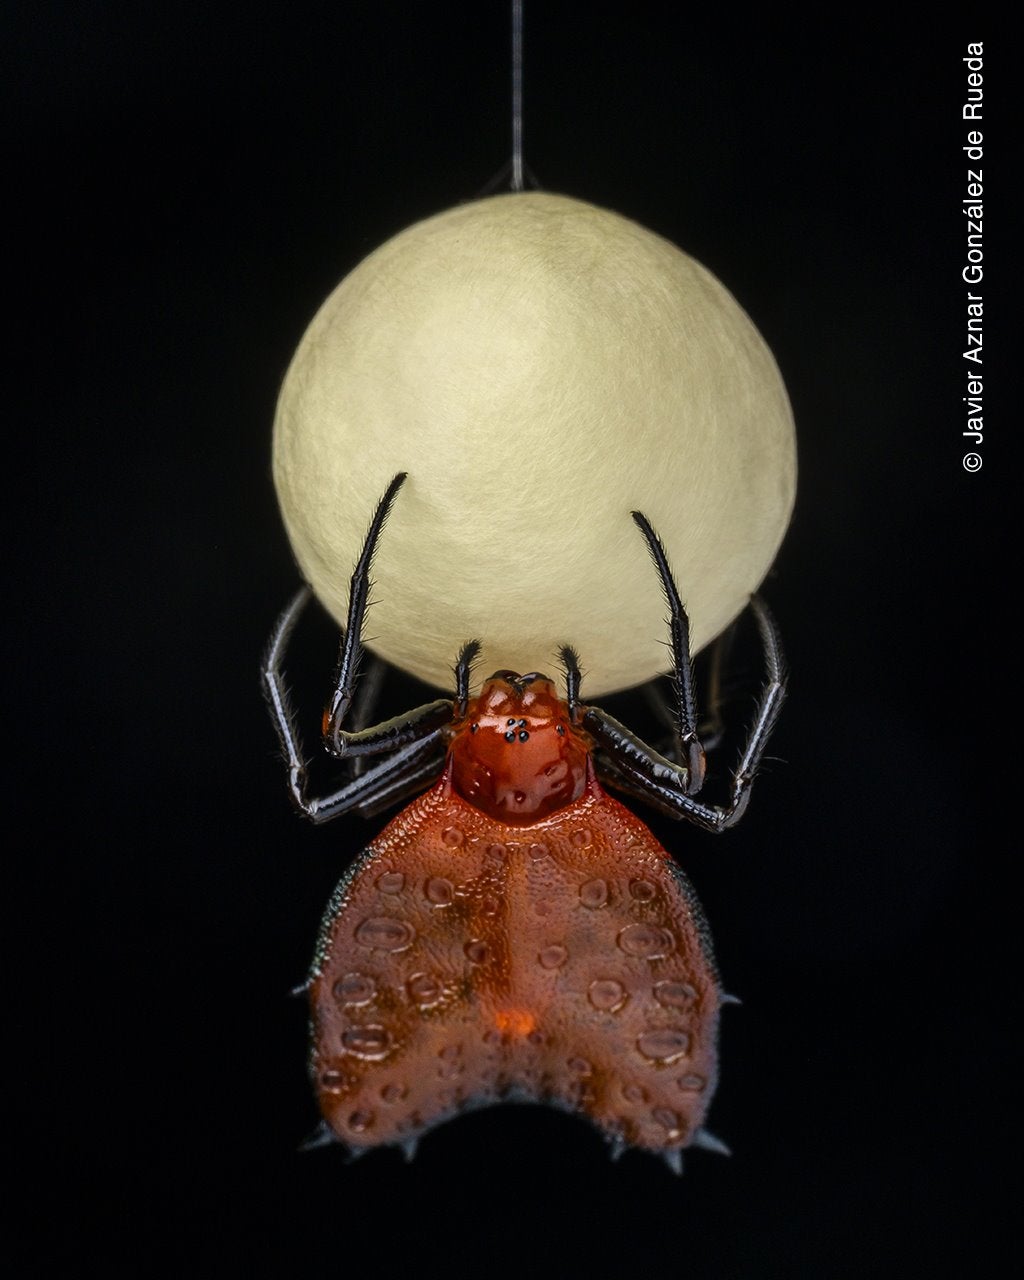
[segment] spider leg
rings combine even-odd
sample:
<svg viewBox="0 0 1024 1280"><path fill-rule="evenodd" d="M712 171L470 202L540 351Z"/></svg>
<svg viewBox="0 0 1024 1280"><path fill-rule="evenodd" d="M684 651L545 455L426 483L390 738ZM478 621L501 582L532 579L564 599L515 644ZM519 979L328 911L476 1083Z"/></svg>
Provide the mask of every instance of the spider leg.
<svg viewBox="0 0 1024 1280"><path fill-rule="evenodd" d="M580 686L582 677L578 654L572 646L566 644L560 648L558 655L564 669L566 680L566 703L571 724L579 726L582 722L582 716L585 709L581 705L579 698Z"/></svg>
<svg viewBox="0 0 1024 1280"><path fill-rule="evenodd" d="M728 654L735 636L736 626L734 622L714 641L707 655L706 687L705 696L709 708L697 727L697 732L706 754L710 756L721 743L725 729L722 712L723 696L723 672L727 666ZM660 681L652 680L642 686L640 692L655 717L670 736L667 741L659 741L656 746L660 753L679 762L676 745L676 717L670 704L666 698Z"/></svg>
<svg viewBox="0 0 1024 1280"><path fill-rule="evenodd" d="M445 753L443 743L432 743L435 749L420 760L418 756L409 758L408 764L390 774L380 770L379 780L357 804L347 807L355 807L362 817L372 817L383 810L396 805L421 791L439 776L443 769ZM480 648L480 643L474 640L464 645L458 657L454 671L456 682L456 696L454 718L462 718L465 714L469 699L469 687L472 663ZM362 763L362 757L356 757L355 766Z"/></svg>
<svg viewBox="0 0 1024 1280"><path fill-rule="evenodd" d="M639 800L670 817L679 817L676 807L664 802L647 788L634 781L632 775L625 773L616 761L615 757L603 750L596 752L595 763L599 777L602 783L634 799Z"/></svg>
<svg viewBox="0 0 1024 1280"><path fill-rule="evenodd" d="M320 825L344 813L355 811L364 817L369 817L421 791L440 776L444 762L444 749L439 733L400 748L391 755L366 767L362 773L334 792L325 796L296 798L300 808L315 824Z"/></svg>
<svg viewBox="0 0 1024 1280"><path fill-rule="evenodd" d="M324 746L334 757L351 759L387 753L389 759L357 776L328 796L317 797L309 794L306 761L283 675L283 656L294 627L311 594L307 587L299 591L279 618L271 636L262 668L263 681L273 720L288 768L289 791L298 808L317 823L352 809L375 810L408 793L439 773L443 727L452 721L453 705L450 699L439 699L400 716L367 725L378 679L371 670L370 689L357 699L359 666L362 655L361 632L371 587L370 572L375 549L393 502L406 477L402 472L394 477L377 506L351 580L347 624L342 634L334 691L324 719ZM465 646L456 669L457 691L456 711L468 701L469 670L478 645ZM354 728L345 729L344 723L351 713L355 718Z"/></svg>
<svg viewBox="0 0 1024 1280"><path fill-rule="evenodd" d="M440 700L423 706L406 716L397 717L369 727L349 730L343 727L351 709L358 681L362 652L362 628L371 588L370 572L377 543L398 492L407 477L403 471L393 478L377 506L350 582L349 601L346 625L341 638L335 686L324 720L323 744L328 752L338 758L377 754L395 750L408 743L419 741L428 731L451 720L452 708L450 700Z"/></svg>
<svg viewBox="0 0 1024 1280"><path fill-rule="evenodd" d="M380 697L387 670L387 663L372 653L362 673L354 694L350 716L350 728L355 731L363 730L372 723L373 714ZM359 776L365 771L367 757L357 755L352 761L351 768L353 777Z"/></svg>
<svg viewBox="0 0 1024 1280"><path fill-rule="evenodd" d="M663 545L646 517L635 510L631 515L644 537L659 575L670 614L668 619L673 660L673 680L676 697L676 714L674 728L676 756L687 772L686 791L689 795L697 794L703 783L706 765L705 752L698 735L692 664L689 646L689 621L669 566Z"/></svg>
<svg viewBox="0 0 1024 1280"><path fill-rule="evenodd" d="M410 758L402 762L400 767L392 770L381 769L379 778L371 779L372 784L357 804L346 804L346 810L353 809L363 818L371 818L388 809L402 804L413 797L421 793L441 776L445 762L445 750L443 745L434 744L433 751L424 751L423 758ZM374 771L367 770L367 778Z"/></svg>
<svg viewBox="0 0 1024 1280"><path fill-rule="evenodd" d="M674 817L687 818L711 832L721 832L734 825L742 815L749 800L750 789L785 696L785 665L778 629L766 605L756 596L751 598L751 608L760 633L767 672L767 679L758 700L754 721L738 767L734 774L731 799L727 806L711 806L695 800L690 792L687 768L660 755L599 708L586 707L583 718L585 727L593 736L597 747L611 764L611 781Z"/></svg>
<svg viewBox="0 0 1024 1280"><path fill-rule="evenodd" d="M303 586L280 616L271 635L262 669L263 683L275 728L287 764L289 791L296 806L313 821L320 824L346 811L374 805L385 806L397 788L418 785L441 772L441 727L451 719L452 702L439 699L401 717L358 731L364 742L373 740L372 752L364 748L362 755L389 752L388 758L328 795L319 797L308 794L307 763L284 678L283 656L294 627L312 592Z"/></svg>
<svg viewBox="0 0 1024 1280"><path fill-rule="evenodd" d="M454 670L456 685L456 695L455 706L453 715L455 719L462 719L466 714L470 693L469 694L472 665L480 650L482 644L477 640L472 640L464 645L459 654Z"/></svg>

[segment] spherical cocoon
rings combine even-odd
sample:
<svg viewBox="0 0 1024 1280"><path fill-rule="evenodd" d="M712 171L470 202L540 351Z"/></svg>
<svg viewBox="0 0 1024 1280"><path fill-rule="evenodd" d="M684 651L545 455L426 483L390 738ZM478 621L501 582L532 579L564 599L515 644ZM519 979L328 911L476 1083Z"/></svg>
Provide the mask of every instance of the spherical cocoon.
<svg viewBox="0 0 1024 1280"><path fill-rule="evenodd" d="M669 242L619 215L564 196L520 192L462 205L410 227L361 262L328 297L299 344L281 391L275 424L274 473L281 509L300 569L325 607L343 623L350 576L376 503L397 471L409 473L379 544L365 638L372 651L425 681L449 689L456 651L470 638L484 644L480 670L556 671L556 650L565 642L578 648L585 673L584 699L642 682L670 666L662 588L630 511L643 510L661 536L690 617L694 652L739 614L769 568L788 524L795 492L795 444L791 409L773 357L740 306L708 271Z"/></svg>

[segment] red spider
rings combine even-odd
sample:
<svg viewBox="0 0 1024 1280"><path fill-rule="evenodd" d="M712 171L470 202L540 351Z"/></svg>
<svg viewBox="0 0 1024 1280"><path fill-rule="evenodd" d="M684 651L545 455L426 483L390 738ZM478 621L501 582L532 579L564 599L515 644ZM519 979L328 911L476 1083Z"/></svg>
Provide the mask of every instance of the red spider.
<svg viewBox="0 0 1024 1280"><path fill-rule="evenodd" d="M344 729L353 710L372 558L381 530L406 475L398 474L379 503L354 572L334 694L324 716L323 745L337 759L385 756L326 797L308 794L305 762L283 683L281 660L291 631L310 593L303 588L279 619L270 642L262 676L288 766L291 798L317 824L353 810L367 815L422 791L372 842L343 877L325 913L308 986L313 1024L311 1070L324 1120L322 1139L340 1141L352 1152L398 1144L410 1155L422 1133L463 1111L509 1100L541 1102L588 1116L618 1152L629 1146L660 1154L678 1172L683 1147L725 1148L702 1127L716 1084L718 1015L724 1002L705 918L686 877L641 820L603 789L602 778L670 815L719 833L738 821L785 694L782 649L772 616L756 596L751 602L769 674L725 808L698 801L706 760L696 727L687 618L659 539L642 513L632 513L654 560L669 607L676 698L673 759L656 752L606 713L580 701L580 666L574 649L562 647L566 697L546 675L498 670L471 699L469 674L480 642L465 644L455 666L456 693L369 728Z"/></svg>

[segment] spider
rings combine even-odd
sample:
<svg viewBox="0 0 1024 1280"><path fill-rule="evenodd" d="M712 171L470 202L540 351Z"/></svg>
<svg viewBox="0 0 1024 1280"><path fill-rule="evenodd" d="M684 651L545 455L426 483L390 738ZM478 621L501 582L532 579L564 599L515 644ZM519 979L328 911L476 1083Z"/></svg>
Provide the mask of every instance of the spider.
<svg viewBox="0 0 1024 1280"><path fill-rule="evenodd" d="M642 821L604 789L607 783L665 813L717 833L734 826L747 807L752 783L785 696L785 669L777 626L757 595L750 605L761 639L767 676L725 806L701 801L706 756L697 727L687 616L659 538L642 512L631 513L656 568L668 606L675 700L672 748L662 755L603 710L581 701L581 662L570 644L560 648L565 697L546 674L497 670L472 697L472 665L481 643L465 643L454 666L455 693L367 727L345 727L365 718L358 679L372 562L385 522L407 475L399 473L379 501L352 577L334 689L323 719L323 746L337 760L355 762L356 775L327 795L314 795L283 676L283 652L311 591L303 587L280 616L267 647L263 679L296 807L316 824L353 811L367 816L414 796L345 873L325 912L308 984L312 1018L311 1073L324 1119L318 1141L340 1141L353 1155L391 1144L411 1155L422 1134L461 1112L503 1101L542 1102L586 1117L605 1135L615 1155L635 1147L661 1156L678 1172L688 1145L726 1150L702 1125L716 1085L718 1009L732 998L721 991L707 923L689 881Z"/></svg>

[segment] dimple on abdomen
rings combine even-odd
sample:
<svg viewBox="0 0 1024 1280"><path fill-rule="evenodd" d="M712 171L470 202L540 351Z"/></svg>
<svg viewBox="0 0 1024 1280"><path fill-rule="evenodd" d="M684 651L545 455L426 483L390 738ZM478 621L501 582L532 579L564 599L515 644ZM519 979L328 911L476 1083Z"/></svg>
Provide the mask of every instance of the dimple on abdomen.
<svg viewBox="0 0 1024 1280"><path fill-rule="evenodd" d="M548 1102L584 1114L611 1138L657 1151L684 1147L701 1124L713 1091L719 996L713 962L704 952L689 901L664 853L633 815L602 795L598 802L587 800L535 829L497 836L488 820L459 822L456 842L450 817L435 834L427 822L412 841L381 841L368 851L329 930L323 962L312 988L315 1034L313 1068L324 1116L342 1141L356 1148L407 1141L469 1106L514 1097Z"/></svg>

